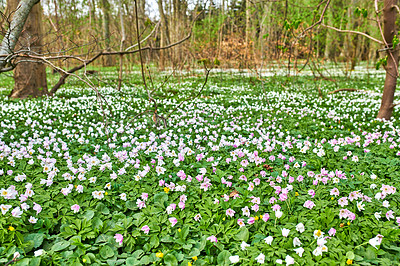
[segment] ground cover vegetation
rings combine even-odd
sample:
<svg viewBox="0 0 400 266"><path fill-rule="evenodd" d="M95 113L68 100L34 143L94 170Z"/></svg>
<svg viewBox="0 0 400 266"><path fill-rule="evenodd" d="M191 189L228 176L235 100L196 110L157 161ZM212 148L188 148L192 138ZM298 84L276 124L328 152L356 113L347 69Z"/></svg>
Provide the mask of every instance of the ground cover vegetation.
<svg viewBox="0 0 400 266"><path fill-rule="evenodd" d="M0 116L0 263L22 265L224 265L236 263L240 265L276 264L291 265L393 265L400 262L399 234L400 216L398 191L400 160L400 125L396 106L391 121L376 120L381 98L382 73L361 74L350 79L340 76L317 80L310 76L291 77L272 75L261 80L247 73L212 73L200 96L181 105L168 119L167 126L155 126L151 115L135 116L153 106L140 83L140 75L131 76L131 84L118 91L104 83L99 90L110 105L101 108L94 92L73 79L53 97L17 100L2 96ZM178 80L174 78L164 85L155 80L155 86L160 85L156 98L159 114L167 114L182 101L200 89L204 78L187 76ZM328 94L338 88L355 88L361 91ZM10 78L2 75L2 84L11 84ZM12 87L7 85L1 94L8 95ZM110 72L108 78L117 75Z"/></svg>

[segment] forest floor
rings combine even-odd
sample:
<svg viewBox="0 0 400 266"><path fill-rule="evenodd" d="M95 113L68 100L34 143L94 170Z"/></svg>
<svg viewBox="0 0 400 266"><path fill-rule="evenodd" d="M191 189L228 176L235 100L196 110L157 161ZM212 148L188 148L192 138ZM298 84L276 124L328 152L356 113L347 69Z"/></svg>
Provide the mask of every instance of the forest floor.
<svg viewBox="0 0 400 266"><path fill-rule="evenodd" d="M73 78L54 96L28 100L16 100L5 97L12 89L12 78L3 75L0 79L1 94L0 169L0 263L12 262L16 265L193 265L227 265L233 263L240 265L274 264L319 265L394 265L400 262L400 199L399 195L400 145L400 128L398 106L390 123L376 120L384 78L381 73L360 73L349 78L340 75L317 79L310 75L292 77L269 75L261 80L245 72L213 72L200 96L184 103L171 113L181 102L200 92L205 77L201 71L173 77L163 85L165 75L154 76L148 83L154 90L158 116L171 114L165 125L161 120L155 126L154 104L148 100L139 73L131 74L120 92L115 90L116 70L93 77L102 79L99 90L105 101L99 103L93 90ZM335 90L348 88L359 91L328 94ZM49 75L51 84L57 79L56 75Z"/></svg>

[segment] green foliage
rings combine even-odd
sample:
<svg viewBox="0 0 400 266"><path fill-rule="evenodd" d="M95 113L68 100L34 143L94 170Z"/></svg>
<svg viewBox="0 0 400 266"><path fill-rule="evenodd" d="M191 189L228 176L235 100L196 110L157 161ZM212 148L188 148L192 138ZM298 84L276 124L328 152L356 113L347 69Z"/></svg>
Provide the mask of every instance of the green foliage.
<svg viewBox="0 0 400 266"><path fill-rule="evenodd" d="M101 128L101 108L95 104L95 94L87 89L67 88L58 92L62 97L15 101L2 97L2 105L9 108L1 114L3 125L14 125L12 130L2 129L1 140L8 145L29 138L44 140L32 145L32 155L19 158L16 152L13 167L9 154L0 160L0 168L6 172L0 181L0 189L14 185L21 195L25 193L27 184L32 183L35 194L24 202L30 206L20 218L13 217L10 210L0 217L0 263L11 261L15 252L21 253L19 265L189 265L229 265L231 256L239 255L241 265L256 264L255 258L262 252L267 266L291 255L299 265L345 265L347 259L359 265L387 265L400 259L399 239L400 231L395 219L388 220L385 216L387 209L375 196L383 184L397 187L400 164L398 146L390 147L398 138L399 121L383 122L374 119L379 103L379 85L383 79L382 73L369 70L371 75L350 79L337 75L335 81L317 80L312 76L292 77L273 75L259 79L239 72L211 74L210 81L199 98L183 106L169 122L169 129L155 128L143 116L133 122L133 132L128 131L127 121L148 106L145 91L134 87L115 94L106 89L108 99L116 110L107 135L94 131ZM203 80L196 77L188 77L179 84L177 78L158 91L160 114L166 113L199 88ZM359 210L357 204L361 199L350 201L346 208L357 216L355 220L340 219L338 200L330 192L336 186L342 198L357 190L372 201L364 200L365 210ZM312 253L317 247L314 231L321 230L327 237L330 228L336 228L336 235L327 240L328 251L317 256ZM58 171L50 186L41 181L49 177L44 165L46 151L51 151ZM161 149L150 151L148 143L160 147L163 142L176 156L163 154L165 174L156 171ZM313 184L316 177L308 174L334 175L340 170L347 176L334 184L333 178ZM378 93L327 94L338 87L360 88ZM288 200L269 203L272 197L279 197L274 186L292 189L287 191ZM398 192L385 198L397 217L399 210ZM299 238L305 250L301 258L295 253L294 237ZM22 204L18 198L10 200L0 197L0 204L12 204L13 208ZM368 242L379 234L383 236L382 242L376 249ZM60 138L65 144L47 146L45 140ZM271 209L274 204L279 204L283 213L281 218ZM181 169L192 181L182 180L177 174ZM27 181L15 182L15 176L25 173ZM92 192L105 190L102 199L94 198ZM200 187L206 177L211 185L206 191ZM255 153L266 162L258 163L250 159ZM258 211L252 210L254 197L259 198ZM40 214L33 210L34 202L43 206ZM325 99L318 98L316 86L322 88ZM289 177L296 177L304 176L304 182L290 181ZM127 171L114 179L110 177L123 168ZM64 195L60 189L67 188L72 185L70 195ZM183 193L187 197L184 208L179 207ZM308 199L316 206L310 209L303 206ZM187 147L184 159L179 161L178 154ZM150 170L143 176L138 175L147 164ZM303 234L295 229L302 222L305 228ZM166 190L161 180L176 186ZM250 217L243 215L243 207L249 207ZM77 203L81 209L75 213L70 207ZM37 122L37 129L33 129L28 117ZM265 243L267 236L273 236L272 245ZM116 234L123 236L122 244L116 242ZM282 229L290 230L288 237L282 236ZM236 211L232 218L226 213L229 209ZM29 222L30 215L37 218L36 224ZM75 179L67 180L64 173L70 173ZM380 220L374 217L374 212L382 212ZM100 161L88 167L93 157ZM173 227L170 220L173 216L178 221ZM79 185L85 186L82 193L77 191ZM145 201L145 207L139 207L138 201ZM305 153L300 149L305 146L311 146ZM240 227L237 219L243 219L244 226ZM203 153L205 158L198 160L196 156ZM173 204L177 205L173 211L167 208ZM207 240L214 235L218 242ZM36 257L34 253L41 250L43 254ZM242 248L243 241L250 246ZM278 159L279 153L287 158ZM308 194L312 188L315 196ZM14 144L14 151L21 149ZM248 180L239 179L243 174ZM83 181L80 171L85 172ZM61 150L66 145L68 152ZM325 155L318 154L320 148ZM126 202L121 196L125 192Z"/></svg>

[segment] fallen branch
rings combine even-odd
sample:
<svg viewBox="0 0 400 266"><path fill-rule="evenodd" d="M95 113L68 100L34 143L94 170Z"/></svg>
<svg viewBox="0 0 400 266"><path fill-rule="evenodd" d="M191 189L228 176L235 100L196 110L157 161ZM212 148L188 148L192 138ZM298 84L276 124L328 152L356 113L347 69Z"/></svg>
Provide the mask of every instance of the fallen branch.
<svg viewBox="0 0 400 266"><path fill-rule="evenodd" d="M344 91L353 92L370 92L372 91L360 90L362 89L346 88L341 88L343 89L339 89L332 91L328 92L328 94L333 94Z"/></svg>

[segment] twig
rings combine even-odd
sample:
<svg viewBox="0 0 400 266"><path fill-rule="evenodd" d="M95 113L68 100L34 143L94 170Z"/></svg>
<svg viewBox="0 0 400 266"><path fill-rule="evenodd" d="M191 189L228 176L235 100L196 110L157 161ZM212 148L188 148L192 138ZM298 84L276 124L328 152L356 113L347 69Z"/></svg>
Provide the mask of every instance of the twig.
<svg viewBox="0 0 400 266"><path fill-rule="evenodd" d="M370 39L382 45L385 43L365 33L357 31L349 30L344 30L336 28L335 27L323 24L320 25L327 28L334 30L341 33L349 33L361 35Z"/></svg>
<svg viewBox="0 0 400 266"><path fill-rule="evenodd" d="M362 89L346 88L341 88L343 89L339 89L332 91L328 92L328 94L333 94L344 91L353 92L370 92L372 91L360 90Z"/></svg>
<svg viewBox="0 0 400 266"><path fill-rule="evenodd" d="M205 80L200 90L199 91L195 96L191 97L188 98L184 100L171 111L165 118L166 121L172 114L173 113L184 103L190 100L192 100L198 97L201 93L205 87L205 86L207 83L210 71L212 70L210 69L206 69L206 75Z"/></svg>
<svg viewBox="0 0 400 266"><path fill-rule="evenodd" d="M327 0L327 2L322 12L319 20L304 30L300 35L300 36L304 36L304 32L305 33L310 30L314 28L316 26L322 23L325 13L331 1L332 0Z"/></svg>

